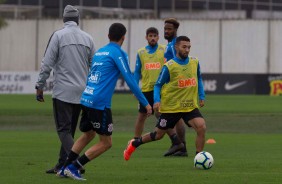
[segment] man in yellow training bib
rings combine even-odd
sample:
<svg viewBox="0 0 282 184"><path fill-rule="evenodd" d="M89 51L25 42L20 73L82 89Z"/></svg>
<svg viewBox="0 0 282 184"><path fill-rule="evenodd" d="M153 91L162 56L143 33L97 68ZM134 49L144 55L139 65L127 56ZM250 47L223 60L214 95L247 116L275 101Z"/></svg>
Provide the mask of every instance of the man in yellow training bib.
<svg viewBox="0 0 282 184"><path fill-rule="evenodd" d="M160 72L164 64L165 58L164 60L165 45L158 44L159 36L159 32L155 27L151 27L146 30L146 38L148 45L144 47L139 49L137 54L135 70L134 75L135 80L139 85L139 80L141 79L142 86L141 87L142 92L152 107L154 103L154 86L158 78ZM148 116L147 116L145 107L139 103L139 110L137 118L135 125L135 129L134 138L140 138L144 128L145 121ZM160 113L155 112L155 116L158 118Z"/></svg>
<svg viewBox="0 0 282 184"><path fill-rule="evenodd" d="M205 95L201 75L199 61L197 58L188 56L191 46L190 39L184 35L177 37L175 46L177 54L174 58L165 63L154 88L154 110L156 111L160 110L161 114L154 131L146 134L138 139L132 139L124 151L124 159L129 160L131 155L135 150L139 146L146 143L162 139L166 132L173 129L178 121L182 118L187 126L194 128L197 133L196 142L196 154L204 150L206 126L204 119L199 110L199 108L204 106ZM184 146L175 133L173 144L180 149Z"/></svg>

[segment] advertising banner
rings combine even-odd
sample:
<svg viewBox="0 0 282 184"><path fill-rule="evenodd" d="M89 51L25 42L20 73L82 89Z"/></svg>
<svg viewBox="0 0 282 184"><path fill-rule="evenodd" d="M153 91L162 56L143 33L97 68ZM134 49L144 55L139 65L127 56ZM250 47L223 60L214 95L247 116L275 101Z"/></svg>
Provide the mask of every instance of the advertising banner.
<svg viewBox="0 0 282 184"><path fill-rule="evenodd" d="M35 84L37 80L39 72L34 71L36 72L0 72L0 94L35 94ZM53 84L52 86L53 77L51 74L49 78L46 82L46 85L44 89L44 93L47 94L51 94L52 92Z"/></svg>
<svg viewBox="0 0 282 184"><path fill-rule="evenodd" d="M282 74L202 74L203 81L204 87L206 94L261 94L277 96L282 95ZM38 76L38 72L35 71L31 72L0 72L0 94L35 94L35 85ZM129 93L130 89L122 77L120 77L117 82L115 89L115 93ZM44 94L51 94L53 86L53 75L51 75L47 81L44 90Z"/></svg>
<svg viewBox="0 0 282 184"><path fill-rule="evenodd" d="M234 74L204 74L202 75L205 92L208 94L254 94L255 90L255 77L254 75Z"/></svg>
<svg viewBox="0 0 282 184"><path fill-rule="evenodd" d="M256 78L256 94L268 94L272 96L277 96L282 95L282 74L270 74L268 75L257 75Z"/></svg>

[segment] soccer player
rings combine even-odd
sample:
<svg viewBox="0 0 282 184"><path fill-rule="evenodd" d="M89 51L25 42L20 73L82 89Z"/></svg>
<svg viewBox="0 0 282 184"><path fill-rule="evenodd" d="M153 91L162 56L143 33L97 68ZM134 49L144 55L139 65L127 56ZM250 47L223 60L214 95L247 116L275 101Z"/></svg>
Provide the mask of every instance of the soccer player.
<svg viewBox="0 0 282 184"><path fill-rule="evenodd" d="M155 27L151 27L146 30L146 39L149 44L145 47L139 49L137 55L134 76L136 82L138 85L141 77L142 86L141 88L142 92L152 107L154 102L153 95L153 89L164 63L164 59L165 45L158 44L159 36L159 32ZM143 131L146 118L147 118L146 109L142 104L139 104L139 111L136 122L135 127L135 133L134 138L138 138L141 137ZM155 112L156 119L159 117L159 113Z"/></svg>
<svg viewBox="0 0 282 184"><path fill-rule="evenodd" d="M168 61L176 57L176 53L175 44L177 36L177 31L179 27L180 23L174 18L169 18L165 20L164 29L164 37L168 42L164 56L166 60L167 61ZM171 147L168 150L164 155L165 156L171 156L169 155L176 156L188 156L187 148L186 147L185 130L185 126L184 122L181 118L177 124L176 124L175 128L177 135L182 143L184 144L184 147L180 148L172 143ZM169 129L168 134L169 135L171 140L172 140L174 135L174 130L172 133Z"/></svg>
<svg viewBox="0 0 282 184"><path fill-rule="evenodd" d="M128 161L136 148L143 144L153 141L160 140L168 130L172 130L178 121L181 119L189 126L194 128L197 133L196 142L196 154L204 149L206 125L205 121L198 108L204 106L205 93L204 92L199 63L198 59L194 57L188 56L191 46L190 39L185 36L177 36L175 47L177 52L176 57L166 62L161 72L154 88L154 111L161 111L161 115L154 131L146 134L140 138L130 140L128 145L124 152L124 159ZM173 143L182 148L183 144L176 136Z"/></svg>
<svg viewBox="0 0 282 184"><path fill-rule="evenodd" d="M121 73L130 88L139 101L146 109L147 115L152 114L152 108L136 83L129 68L128 59L128 54L120 48L125 38L126 30L125 26L120 23L114 23L110 26L108 35L110 43L99 49L94 55L90 73L88 77L86 87L81 97L81 103L87 114L87 118L82 121L80 125L80 129L83 133L74 144L68 157L68 158L63 167L58 173L59 176L67 176L77 180L84 180L79 172L79 169L92 160L96 158L112 147L112 139L111 137L113 129L113 125L111 109L111 101L115 86ZM84 154L77 159L78 156L82 151L94 138L98 133L99 137L99 141L86 150Z"/></svg>
<svg viewBox="0 0 282 184"><path fill-rule="evenodd" d="M51 174L56 174L58 170L62 167L67 158L68 153L69 154L75 140L73 140L79 117L81 110L80 98L83 91L85 89L87 76L89 71L93 55L95 51L93 40L90 35L79 28L79 10L69 4L64 9L63 18L64 28L54 32L50 39L43 58L37 83L36 84L36 99L40 102L44 102L43 89L50 74L53 68L54 78L53 84L54 84L52 97L53 103L53 110L57 133L61 143L59 153L59 158L57 164L52 168L47 170L46 173Z"/></svg>

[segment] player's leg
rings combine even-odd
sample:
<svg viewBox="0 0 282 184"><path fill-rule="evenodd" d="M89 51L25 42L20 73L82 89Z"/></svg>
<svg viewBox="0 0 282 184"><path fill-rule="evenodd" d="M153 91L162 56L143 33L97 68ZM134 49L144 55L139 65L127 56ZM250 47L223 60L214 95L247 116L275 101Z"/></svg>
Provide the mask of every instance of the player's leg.
<svg viewBox="0 0 282 184"><path fill-rule="evenodd" d="M129 160L131 155L135 150L138 147L143 144L162 139L165 134L167 133L168 129L173 129L176 123L181 117L179 113L163 113L158 120L158 122L154 131L146 134L140 138L139 139L135 139L130 141L127 147L124 151L124 158L125 160ZM174 131L174 134L170 136L174 136L174 142L173 140L174 145L173 149L177 149L178 150L182 148L183 148L184 145L180 142Z"/></svg>
<svg viewBox="0 0 282 184"><path fill-rule="evenodd" d="M77 120L79 116L80 110L79 106L77 106L74 104L67 103L60 100L54 98L53 101L53 111L56 127L57 133L61 142L61 144L59 158L58 162L54 168L46 171L46 173L57 173L63 165L67 158L68 153L69 154L74 142L73 138L74 134L77 124Z"/></svg>
<svg viewBox="0 0 282 184"><path fill-rule="evenodd" d="M176 133L179 139L184 145L184 147L180 150L174 153L173 152L173 156L188 156L186 145L186 140L185 135L186 133L185 124L183 120L184 119L180 119L176 125L175 127Z"/></svg>
<svg viewBox="0 0 282 184"><path fill-rule="evenodd" d="M147 133L144 135L142 137L130 140L128 144L126 149L124 151L124 158L126 161L130 159L131 155L135 150L138 147L143 144L162 139L165 134L168 131L160 129L156 127L154 131L149 133Z"/></svg>
<svg viewBox="0 0 282 184"><path fill-rule="evenodd" d="M82 151L88 144L90 142L93 140L96 134L96 133L93 129L93 127L91 121L87 115L91 113L87 111L91 110L90 109L83 106L82 107L82 113L80 121L80 131L84 133L75 141L75 142L65 162L64 163L63 167L57 172L57 176L64 177L64 170L65 168L79 157L79 155ZM82 175L85 171L84 169L85 168L81 167L79 169Z"/></svg>
<svg viewBox="0 0 282 184"><path fill-rule="evenodd" d="M80 173L78 171L80 167L82 167L89 162L99 156L106 151L111 148L112 144L111 136L112 134L113 127L111 110L107 108L103 110L100 110L88 108L88 117L92 126L93 131L94 131L99 134L100 139L98 143L89 148L86 152L75 161L71 164L66 167L64 173L68 176L74 178L72 179L81 180L85 180L85 179L81 177Z"/></svg>
<svg viewBox="0 0 282 184"><path fill-rule="evenodd" d="M179 122L182 122L181 117L181 113L168 113L164 115L167 117L165 117L168 122L173 122L173 125L175 125L166 131L168 132L166 132L170 138L171 142L171 146L170 147L164 154L164 156L169 156L173 154L178 151L182 150L184 147L183 140L180 139L176 132L176 127ZM160 118L164 117L162 116L162 114ZM180 144L181 143L183 144Z"/></svg>
<svg viewBox="0 0 282 184"><path fill-rule="evenodd" d="M196 154L202 151L203 151L205 143L206 124L204 118L200 117L196 117L198 118L194 118L189 121L189 125L193 127L193 128L196 132L197 134L195 143L196 147Z"/></svg>
<svg viewBox="0 0 282 184"><path fill-rule="evenodd" d="M141 137L142 133L144 129L145 119L146 121L147 115L148 114L139 112L137 118L135 125L135 131L134 138L138 138Z"/></svg>
<svg viewBox="0 0 282 184"><path fill-rule="evenodd" d="M146 107L139 103L138 114L137 119L135 125L135 131L134 138L140 138L143 132L146 119L147 119L147 112ZM148 91L150 92L143 92L144 95L151 106L153 107L154 100L153 97L153 91ZM155 111L151 112L154 113L154 112Z"/></svg>

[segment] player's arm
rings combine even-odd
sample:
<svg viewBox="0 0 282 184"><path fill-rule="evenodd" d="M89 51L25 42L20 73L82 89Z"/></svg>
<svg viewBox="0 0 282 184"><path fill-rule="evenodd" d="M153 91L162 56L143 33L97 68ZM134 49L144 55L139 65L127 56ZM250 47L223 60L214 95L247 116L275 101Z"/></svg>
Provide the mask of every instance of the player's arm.
<svg viewBox="0 0 282 184"><path fill-rule="evenodd" d="M127 84L135 96L144 107L146 107L148 116L149 115L152 114L152 108L143 94L140 89L138 85L135 81L128 64L127 55L126 53L123 53L123 55L120 54L119 56L117 55L114 60L122 75Z"/></svg>
<svg viewBox="0 0 282 184"><path fill-rule="evenodd" d="M134 78L137 84L139 84L139 81L141 77L141 66L142 68L141 61L139 55L140 54L137 54L136 59L135 69L134 74Z"/></svg>
<svg viewBox="0 0 282 184"><path fill-rule="evenodd" d="M94 42L91 36L91 42L92 44L91 45L90 52L88 60L89 64L89 70L91 68L94 55L94 54L96 51Z"/></svg>
<svg viewBox="0 0 282 184"><path fill-rule="evenodd" d="M174 58L175 57L176 57L175 45L175 41L172 41L167 45L166 50L164 54L164 56L166 60L166 61L170 61L169 60Z"/></svg>
<svg viewBox="0 0 282 184"><path fill-rule="evenodd" d="M170 77L169 71L166 65L164 65L159 75L158 79L155 84L154 89L154 109L157 113L158 112L160 105L161 96L160 92L161 94L161 89L164 84L169 82L170 78Z"/></svg>
<svg viewBox="0 0 282 184"><path fill-rule="evenodd" d="M171 44L169 43L166 48L164 55L164 56L166 60L167 61L168 61L174 57L171 49Z"/></svg>
<svg viewBox="0 0 282 184"><path fill-rule="evenodd" d="M203 82L201 74L200 65L199 63L198 66L197 70L198 82L198 91L199 97L200 107L203 107L204 105L205 95Z"/></svg>

